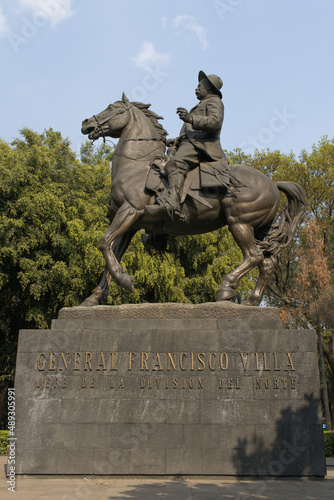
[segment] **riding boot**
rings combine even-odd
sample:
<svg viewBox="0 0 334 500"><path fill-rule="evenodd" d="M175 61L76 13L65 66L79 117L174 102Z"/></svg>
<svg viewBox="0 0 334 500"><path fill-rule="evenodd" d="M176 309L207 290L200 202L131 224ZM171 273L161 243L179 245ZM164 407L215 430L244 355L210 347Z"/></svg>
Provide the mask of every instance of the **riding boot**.
<svg viewBox="0 0 334 500"><path fill-rule="evenodd" d="M167 214L172 220L175 215L180 216L181 214L180 204L182 192L182 189L184 184L185 176L183 172L174 171L170 174L169 179L169 186L166 194L162 195L156 199L156 205L147 206L146 209L150 214L155 216L159 216Z"/></svg>
<svg viewBox="0 0 334 500"><path fill-rule="evenodd" d="M169 160L165 167L165 172L167 173L169 185L167 191L161 195L156 200L156 204L154 205L147 206L146 209L151 215L159 217L165 215L173 219L174 215L176 215L182 219L180 205L182 195L182 191L186 175L188 171L188 165L182 162L177 163L173 160Z"/></svg>

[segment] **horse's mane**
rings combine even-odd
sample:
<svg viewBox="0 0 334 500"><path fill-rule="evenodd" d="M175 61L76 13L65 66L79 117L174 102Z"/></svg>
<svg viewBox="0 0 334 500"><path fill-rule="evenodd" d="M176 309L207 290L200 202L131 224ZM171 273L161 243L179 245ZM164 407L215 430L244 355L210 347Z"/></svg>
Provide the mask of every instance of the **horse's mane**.
<svg viewBox="0 0 334 500"><path fill-rule="evenodd" d="M163 117L156 114L156 113L148 108L152 105L150 104L146 104L139 102L131 102L132 106L133 105L140 110L149 118L151 122L157 130L159 135L159 137L165 144L166 140L166 136L169 134L167 132L158 121L159 119L163 119Z"/></svg>

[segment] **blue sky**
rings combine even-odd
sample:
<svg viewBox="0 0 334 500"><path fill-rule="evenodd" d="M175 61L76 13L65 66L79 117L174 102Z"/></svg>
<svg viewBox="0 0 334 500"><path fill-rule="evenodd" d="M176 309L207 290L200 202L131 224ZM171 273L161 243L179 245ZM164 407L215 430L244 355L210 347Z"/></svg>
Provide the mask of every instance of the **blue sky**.
<svg viewBox="0 0 334 500"><path fill-rule="evenodd" d="M1 106L0 136L10 141L24 125L39 132L51 127L70 139L74 150L78 152L84 138L80 132L82 120L103 110L109 103L119 100L123 91L132 99L152 104L152 109L166 119L162 122L171 137L177 136L181 125L175 109L181 105L189 109L196 104L195 89L199 70L219 75L224 82L223 93L225 116L221 137L222 147L228 150L240 147L248 154L256 148L298 153L304 148L308 150L324 135L334 137L334 72L333 65L334 43L334 0L172 0L168 2L160 0L98 0L94 2L86 0L0 0L0 25L1 75L0 84Z"/></svg>

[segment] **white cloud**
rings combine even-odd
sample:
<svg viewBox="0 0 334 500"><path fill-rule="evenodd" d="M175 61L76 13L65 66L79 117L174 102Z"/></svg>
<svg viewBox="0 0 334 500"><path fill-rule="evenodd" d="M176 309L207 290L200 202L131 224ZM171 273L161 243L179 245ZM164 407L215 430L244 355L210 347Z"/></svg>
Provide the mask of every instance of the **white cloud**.
<svg viewBox="0 0 334 500"><path fill-rule="evenodd" d="M8 26L5 18L2 12L2 9L0 5L0 36L4 35L9 31L9 27Z"/></svg>
<svg viewBox="0 0 334 500"><path fill-rule="evenodd" d="M73 0L18 0L20 5L24 8L28 8L36 15L40 15L48 18L49 22L54 25L69 18L74 12L72 6Z"/></svg>
<svg viewBox="0 0 334 500"><path fill-rule="evenodd" d="M173 20L173 27L184 26L188 30L194 32L199 40L203 49L206 50L208 47L207 37L205 28L200 25L195 17L190 15L178 15Z"/></svg>
<svg viewBox="0 0 334 500"><path fill-rule="evenodd" d="M154 46L152 42L143 42L141 49L139 53L135 58L131 58L137 66L146 69L151 68L153 64L154 66L159 65L166 65L171 61L171 56L169 52L164 53L160 53L156 51Z"/></svg>
<svg viewBox="0 0 334 500"><path fill-rule="evenodd" d="M163 17L162 19L161 17L161 21L163 28L163 29L167 29L167 25L168 19L167 17Z"/></svg>

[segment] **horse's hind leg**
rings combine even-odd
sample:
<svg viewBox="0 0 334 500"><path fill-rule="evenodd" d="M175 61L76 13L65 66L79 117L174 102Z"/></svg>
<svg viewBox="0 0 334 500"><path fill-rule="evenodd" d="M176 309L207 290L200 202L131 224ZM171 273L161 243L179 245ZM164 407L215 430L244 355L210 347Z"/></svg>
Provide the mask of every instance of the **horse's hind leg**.
<svg viewBox="0 0 334 500"><path fill-rule="evenodd" d="M99 284L91 295L84 300L80 305L81 306L88 307L92 307L98 305L99 305L100 300L105 296L106 292L107 289L108 291L110 280L110 275L108 271L107 266L105 266L104 272L101 279Z"/></svg>
<svg viewBox="0 0 334 500"><path fill-rule="evenodd" d="M101 279L99 284L91 295L84 300L81 306L90 307L98 305L101 301L106 300L111 280L111 276L106 265ZM113 252L118 262L120 261L129 245L133 237L137 230L133 230L126 233L118 239L115 243L113 247Z"/></svg>
<svg viewBox="0 0 334 500"><path fill-rule="evenodd" d="M232 298L239 283L240 279L256 266L262 262L264 258L263 253L256 243L254 237L254 231L253 227L247 224L233 223L235 224L229 224L229 228L236 242L242 251L243 255L243 261L237 268L227 275L225 277L222 284L217 291L216 299L217 301L228 300Z"/></svg>
<svg viewBox="0 0 334 500"><path fill-rule="evenodd" d="M264 291L266 287L270 277L276 266L277 262L277 258L273 256L268 256L270 257L265 257L263 261L259 264L259 268L260 272L257 282L254 289L249 296L247 300L243 302L243 305L247 305L256 306L260 305L263 295Z"/></svg>

